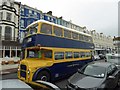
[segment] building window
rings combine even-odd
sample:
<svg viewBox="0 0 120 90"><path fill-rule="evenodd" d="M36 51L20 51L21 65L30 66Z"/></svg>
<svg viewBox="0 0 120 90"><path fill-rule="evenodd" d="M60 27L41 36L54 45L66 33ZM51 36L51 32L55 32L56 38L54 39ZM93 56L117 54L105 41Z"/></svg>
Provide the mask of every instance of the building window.
<svg viewBox="0 0 120 90"><path fill-rule="evenodd" d="M3 12L0 12L0 20L2 20L3 16Z"/></svg>
<svg viewBox="0 0 120 90"><path fill-rule="evenodd" d="M9 21L11 21L12 15L12 14L7 12L6 20Z"/></svg>
<svg viewBox="0 0 120 90"><path fill-rule="evenodd" d="M35 13L33 14L37 16L37 12L33 12Z"/></svg>
<svg viewBox="0 0 120 90"><path fill-rule="evenodd" d="M32 10L29 10L29 14L32 14Z"/></svg>
<svg viewBox="0 0 120 90"><path fill-rule="evenodd" d="M24 27L24 20L21 20L21 27Z"/></svg>
<svg viewBox="0 0 120 90"><path fill-rule="evenodd" d="M12 37L11 33L12 35L12 28L8 26L6 26L5 29L5 40L11 40L11 35Z"/></svg>
<svg viewBox="0 0 120 90"><path fill-rule="evenodd" d="M0 39L1 41L2 31L2 26L0 26Z"/></svg>
<svg viewBox="0 0 120 90"><path fill-rule="evenodd" d="M34 15L36 19L37 17L37 12L34 12Z"/></svg>
<svg viewBox="0 0 120 90"><path fill-rule="evenodd" d="M14 3L11 2L10 5L12 7L14 7Z"/></svg>
<svg viewBox="0 0 120 90"><path fill-rule="evenodd" d="M2 4L5 5L8 3L4 1Z"/></svg>
<svg viewBox="0 0 120 90"><path fill-rule="evenodd" d="M62 28L56 27L55 25L54 29L54 33L57 37L58 36L62 37L63 36L62 33Z"/></svg>
<svg viewBox="0 0 120 90"><path fill-rule="evenodd" d="M21 9L21 14L24 15L24 8Z"/></svg>

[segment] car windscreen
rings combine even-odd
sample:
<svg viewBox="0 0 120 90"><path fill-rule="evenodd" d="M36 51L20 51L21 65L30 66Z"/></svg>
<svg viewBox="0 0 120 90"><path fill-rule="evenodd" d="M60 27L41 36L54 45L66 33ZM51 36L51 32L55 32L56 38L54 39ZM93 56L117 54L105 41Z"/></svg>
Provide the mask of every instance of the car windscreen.
<svg viewBox="0 0 120 90"><path fill-rule="evenodd" d="M87 65L87 66L81 69L80 73L82 73L82 74L91 76L100 78L104 78L105 77L106 69L105 67L102 67L94 65Z"/></svg>

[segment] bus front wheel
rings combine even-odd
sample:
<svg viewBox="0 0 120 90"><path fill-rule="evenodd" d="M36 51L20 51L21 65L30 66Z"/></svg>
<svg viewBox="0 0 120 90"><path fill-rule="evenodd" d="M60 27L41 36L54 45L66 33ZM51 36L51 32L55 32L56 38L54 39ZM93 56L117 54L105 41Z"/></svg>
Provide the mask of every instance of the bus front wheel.
<svg viewBox="0 0 120 90"><path fill-rule="evenodd" d="M46 71L41 71L38 75L37 80L47 81L50 82L50 74Z"/></svg>

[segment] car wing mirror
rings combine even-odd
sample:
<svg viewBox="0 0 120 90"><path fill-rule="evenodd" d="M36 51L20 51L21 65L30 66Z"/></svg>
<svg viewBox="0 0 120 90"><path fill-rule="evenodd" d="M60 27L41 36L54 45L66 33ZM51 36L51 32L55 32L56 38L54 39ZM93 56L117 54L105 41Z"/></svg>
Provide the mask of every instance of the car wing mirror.
<svg viewBox="0 0 120 90"><path fill-rule="evenodd" d="M40 80L39 80L35 81L35 82L45 86L49 88L51 89L49 90L61 90L59 87L49 82L44 81Z"/></svg>

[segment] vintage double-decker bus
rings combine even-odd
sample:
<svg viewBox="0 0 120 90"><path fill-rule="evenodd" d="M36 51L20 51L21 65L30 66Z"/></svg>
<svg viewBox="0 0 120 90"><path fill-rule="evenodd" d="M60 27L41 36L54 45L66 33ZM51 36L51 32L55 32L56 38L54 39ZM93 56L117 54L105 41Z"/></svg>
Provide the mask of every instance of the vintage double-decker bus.
<svg viewBox="0 0 120 90"><path fill-rule="evenodd" d="M22 48L22 55L20 63L18 70L18 78L28 83L31 81L39 80L50 81L54 81L56 80L72 74L76 72L78 68L79 68L87 63L92 61L92 57L91 52L93 51L94 47L93 41L91 35L86 34L79 31L78 31L71 29L49 22L42 20L40 20L33 23L26 28L26 36L23 41Z"/></svg>

